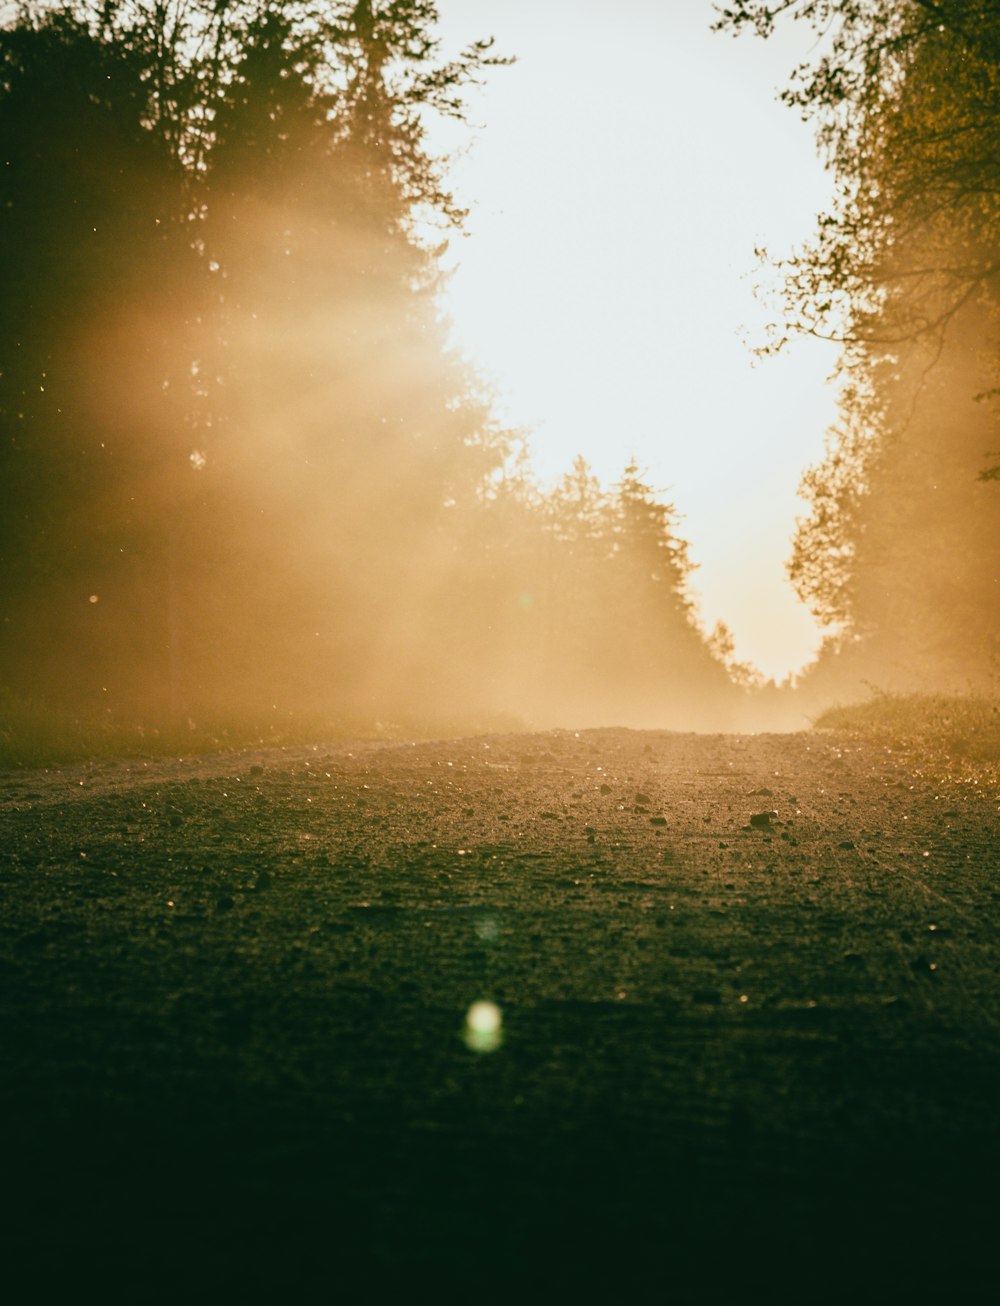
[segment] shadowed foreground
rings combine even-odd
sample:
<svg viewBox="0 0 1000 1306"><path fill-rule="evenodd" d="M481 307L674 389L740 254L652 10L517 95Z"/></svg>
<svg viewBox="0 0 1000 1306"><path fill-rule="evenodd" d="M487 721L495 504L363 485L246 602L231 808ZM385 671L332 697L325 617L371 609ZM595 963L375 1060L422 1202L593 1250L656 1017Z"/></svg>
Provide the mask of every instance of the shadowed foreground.
<svg viewBox="0 0 1000 1306"><path fill-rule="evenodd" d="M900 755L833 736L697 736L594 731L396 746L287 750L12 776L0 782L0 1006L5 1282L44 1302L97 1285L106 1300L387 1301L424 1283L449 1298L574 1293L580 1300L861 1300L908 1291L911 1300L985 1301L994 1284L1000 1000L994 942L1000 917L997 799L977 784L934 785ZM503 1042L493 1053L470 1052L461 1038L466 1009L481 998L503 1009Z"/></svg>

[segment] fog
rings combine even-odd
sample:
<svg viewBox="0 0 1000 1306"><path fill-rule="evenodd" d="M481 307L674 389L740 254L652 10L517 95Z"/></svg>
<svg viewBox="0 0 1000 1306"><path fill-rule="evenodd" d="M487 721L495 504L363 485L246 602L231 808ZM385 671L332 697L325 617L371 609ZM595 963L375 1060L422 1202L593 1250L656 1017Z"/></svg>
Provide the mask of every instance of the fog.
<svg viewBox="0 0 1000 1306"><path fill-rule="evenodd" d="M800 591L812 603L841 565L840 602L822 611L833 638L799 686L765 684L752 667L737 665L726 629L705 630L697 608L697 568L683 536L683 508L629 460L609 485L578 459L554 489L541 489L531 472L530 433L504 429L485 388L454 346L440 309L439 250L419 236L429 209L454 227L459 218L405 97L384 71L393 29L374 43L358 5L338 83L302 54L292 19L263 12L229 35L210 115L167 103L145 75L135 29L96 32L64 16L6 34L0 231L9 288L0 311L0 402L3 514L0 530L0 684L6 705L145 732L276 734L286 730L422 732L601 725L713 730L800 727L825 702L915 683L961 686L995 677L998 546L995 487L975 478L982 449L1000 444L972 395L984 385L959 340L925 388L918 420L883 417L814 474L811 512L796 541ZM897 406L911 405L916 355L895 366ZM532 287L524 286L523 314L532 314Z"/></svg>

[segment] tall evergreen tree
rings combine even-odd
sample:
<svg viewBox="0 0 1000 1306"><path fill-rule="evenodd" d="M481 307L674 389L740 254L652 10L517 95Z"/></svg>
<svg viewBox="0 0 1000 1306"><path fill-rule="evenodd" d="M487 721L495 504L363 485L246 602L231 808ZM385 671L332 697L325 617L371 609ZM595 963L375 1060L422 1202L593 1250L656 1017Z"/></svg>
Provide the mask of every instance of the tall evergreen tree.
<svg viewBox="0 0 1000 1306"><path fill-rule="evenodd" d="M72 609L55 597L61 586L85 603L80 616L20 641L29 682L37 670L36 645L80 647L79 630L103 632L94 647L93 687L121 683L115 668L131 664L151 712L198 710L226 696L350 698L365 679L379 695L433 616L413 610L414 581L425 562L450 548L450 510L475 496L506 450L465 369L449 351L436 300L436 251L418 237L418 210L435 209L452 226L461 219L424 144L423 107L461 115L461 86L493 60L484 42L444 65L436 60L434 5L411 3L300 6L183 4L167 9L143 0L114 0L91 19L84 8L16 23L3 34L4 251L12 292L0 314L0 404L7 512L1 529L7 601L52 616ZM131 589L107 574L131 559Z"/></svg>
<svg viewBox="0 0 1000 1306"><path fill-rule="evenodd" d="M456 505L474 501L478 487L505 452L461 362L450 352L437 301L437 255L417 234L417 209L436 207L452 223L460 218L440 188L414 107L432 51L427 5L358 5L332 24L302 29L280 12L264 11L251 25L218 110L206 188L206 245L218 275L219 340L226 342L215 369L221 379L219 457L260 515L241 513L249 528L243 556L254 559L254 590L260 603L279 602L285 649L311 644L327 662L325 674L377 700L392 681L440 678L430 653L435 618L422 599L429 560L439 565ZM309 559L292 580L287 559ZM397 72L409 63L418 67L417 82Z"/></svg>
<svg viewBox="0 0 1000 1306"><path fill-rule="evenodd" d="M52 677L52 692L107 686L110 670L100 648L138 603L144 614L128 635L130 650L143 660L167 658L166 608L157 619L145 602L163 583L164 563L156 526L170 510L168 487L188 472L185 429L190 399L185 347L196 262L179 193L177 163L162 139L148 129L150 102L143 63L131 49L115 49L70 14L59 12L0 33L0 240L4 269L0 317L0 581L6 636L0 657L5 677L32 676L67 647L75 648L75 676Z"/></svg>

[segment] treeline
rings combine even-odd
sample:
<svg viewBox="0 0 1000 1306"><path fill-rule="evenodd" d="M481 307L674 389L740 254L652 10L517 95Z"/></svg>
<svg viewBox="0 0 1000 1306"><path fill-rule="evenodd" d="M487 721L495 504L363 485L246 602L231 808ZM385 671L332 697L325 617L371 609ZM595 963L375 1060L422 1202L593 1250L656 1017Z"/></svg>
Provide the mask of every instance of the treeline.
<svg viewBox="0 0 1000 1306"><path fill-rule="evenodd" d="M699 627L688 586L692 567L674 513L630 464L616 487L602 488L579 463L550 495L534 486L518 438L498 425L477 379L450 346L437 299L439 243L463 218L424 136L428 112L463 117L463 90L499 61L484 41L443 62L434 39L435 7L421 0L295 5L117 0L16 17L0 34L0 465L0 685L7 695L152 725L306 713L361 727L383 719L467 721L504 714L539 723L631 722L690 725L706 707L725 713L739 696L724 666L725 642L709 644Z"/></svg>
<svg viewBox="0 0 1000 1306"><path fill-rule="evenodd" d="M795 536L788 572L799 594L831 632L819 659L802 680L803 691L823 699L857 696L865 684L887 690L997 691L1000 676L1000 36L999 0L906 0L897 4L739 0L726 8L720 26L767 35L778 21L808 21L824 33L821 57L798 71L784 98L813 119L836 182L836 202L820 219L813 243L784 263L784 314L776 327L775 348L794 331L840 339L843 343L841 422L829 435L825 458L802 479L809 508Z"/></svg>

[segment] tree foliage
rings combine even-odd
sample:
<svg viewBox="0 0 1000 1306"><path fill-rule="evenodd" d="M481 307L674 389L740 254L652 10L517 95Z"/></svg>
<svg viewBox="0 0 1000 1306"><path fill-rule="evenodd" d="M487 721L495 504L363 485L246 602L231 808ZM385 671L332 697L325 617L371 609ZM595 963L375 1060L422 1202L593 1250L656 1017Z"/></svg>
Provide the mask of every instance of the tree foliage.
<svg viewBox="0 0 1000 1306"><path fill-rule="evenodd" d="M77 639L79 607L107 593L106 582L136 597L151 564L160 495L146 494L153 482L162 490L180 466L189 409L185 347L197 265L184 206L178 196L178 168L164 138L150 130L145 63L135 50L116 51L71 13L56 13L40 23L0 33L0 157L0 234L5 290L0 318L0 474L6 504L0 523L0 584L14 657L35 661L39 647ZM90 631L105 620L104 609L88 623Z"/></svg>
<svg viewBox="0 0 1000 1306"><path fill-rule="evenodd" d="M803 331L862 345L894 345L926 335L937 340L964 306L983 297L996 304L1000 288L1000 4L997 0L905 0L897 5L875 0L747 0L723 8L718 26L737 32L746 27L766 36L780 18L810 23L818 32L820 56L796 70L782 99L817 123L818 140L837 181L832 211L821 215L813 242L784 264L784 321L776 328L779 346L790 332Z"/></svg>
<svg viewBox="0 0 1000 1306"><path fill-rule="evenodd" d="M862 531L862 512L869 489L869 461L872 451L871 441L852 413L847 413L848 423L828 433L824 462L805 471L799 493L810 503L810 514L798 522L787 572L797 594L823 625L850 625L855 612L853 583L858 554L858 538Z"/></svg>
<svg viewBox="0 0 1000 1306"><path fill-rule="evenodd" d="M456 113L461 86L491 61L482 44L453 65L435 66L435 42L416 37L433 19L433 5L274 6L121 1L91 12L85 6L22 18L0 36L3 169L1 216L7 294L0 317L0 408L5 511L2 545L9 673L34 674L37 646L79 649L79 681L124 689L118 668L144 668L139 680L164 687L154 710L204 697L228 668L234 683L258 682L263 696L283 658L293 682L301 642L324 647L332 662L357 669L366 652L353 634L372 614L350 594L379 594L381 609L391 604L406 574L404 534L439 526L447 498L467 493L503 458L503 440L470 390L469 372L450 354L436 304L434 257L414 232L417 205L438 206L453 223L459 217L440 186L406 87L414 79L426 99L449 92Z"/></svg>
<svg viewBox="0 0 1000 1306"><path fill-rule="evenodd" d="M399 715L507 711L546 720L679 711L698 684L708 693L730 685L698 628L687 584L691 566L671 507L661 503L633 465L609 492L581 464L548 496L513 457L519 441L496 422L479 381L452 348L438 299L440 238L464 217L427 142L427 113L462 117L465 91L499 60L486 40L443 60L434 34L436 6L423 0L275 4L262 0L82 0L62 10L20 14L0 35L0 254L7 293L0 304L0 606L0 679L17 691L158 721L315 708L360 722Z"/></svg>
<svg viewBox="0 0 1000 1306"><path fill-rule="evenodd" d="M844 342L842 420L828 438L826 456L802 481L810 513L798 524L789 571L798 592L822 621L842 631L837 647L855 675L890 685L989 684L1000 668L997 592L1000 504L990 486L996 468L983 465L997 445L997 372L1000 361L1000 4L995 0L909 0L891 5L871 0L744 0L721 10L720 27L768 35L785 18L810 23L818 33L817 58L796 71L783 99L813 121L836 182L835 202L806 247L782 263L784 314L773 341L778 347L794 331L826 336Z"/></svg>

